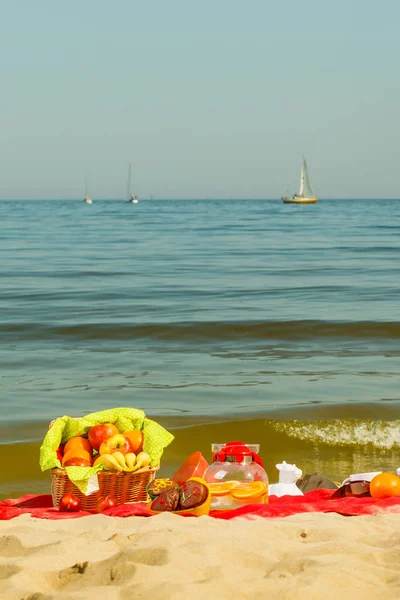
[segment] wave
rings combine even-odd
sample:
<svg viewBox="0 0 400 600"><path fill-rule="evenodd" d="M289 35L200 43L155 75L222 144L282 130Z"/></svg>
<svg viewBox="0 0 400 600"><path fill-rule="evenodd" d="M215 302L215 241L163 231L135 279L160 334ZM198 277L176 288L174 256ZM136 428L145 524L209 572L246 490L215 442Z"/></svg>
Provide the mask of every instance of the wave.
<svg viewBox="0 0 400 600"><path fill-rule="evenodd" d="M336 447L365 447L370 446L382 450L400 449L400 420L391 421L375 420L360 420L351 419L343 420L308 422L271 422L271 427L276 431L284 434L288 437L318 445L326 445Z"/></svg>
<svg viewBox="0 0 400 600"><path fill-rule="evenodd" d="M295 320L291 321L206 322L152 323L137 324L119 323L95 323L72 325L29 323L4 323L0 325L0 337L34 339L55 339L59 338L84 340L97 339L118 340L147 339L171 341L197 342L243 340L261 341L266 340L289 340L298 341L323 338L361 340L371 339L394 340L400 339L400 322L374 321L340 322L315 320Z"/></svg>

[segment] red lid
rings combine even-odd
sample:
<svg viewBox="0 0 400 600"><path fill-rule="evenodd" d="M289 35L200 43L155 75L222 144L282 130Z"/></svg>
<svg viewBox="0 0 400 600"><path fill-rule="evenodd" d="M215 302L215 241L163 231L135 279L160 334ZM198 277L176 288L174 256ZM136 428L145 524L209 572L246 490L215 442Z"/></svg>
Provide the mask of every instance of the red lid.
<svg viewBox="0 0 400 600"><path fill-rule="evenodd" d="M187 458L183 464L179 468L172 478L173 481L177 483L182 483L186 481L192 477L203 477L205 471L209 465L208 463L201 453L202 452L197 451Z"/></svg>
<svg viewBox="0 0 400 600"><path fill-rule="evenodd" d="M263 467L261 459L257 453L251 451L243 442L237 441L233 441L225 444L225 445L217 455L217 459L221 462L224 462L228 456L231 457L235 457L237 462L242 463L245 456L252 456L254 462L258 464Z"/></svg>

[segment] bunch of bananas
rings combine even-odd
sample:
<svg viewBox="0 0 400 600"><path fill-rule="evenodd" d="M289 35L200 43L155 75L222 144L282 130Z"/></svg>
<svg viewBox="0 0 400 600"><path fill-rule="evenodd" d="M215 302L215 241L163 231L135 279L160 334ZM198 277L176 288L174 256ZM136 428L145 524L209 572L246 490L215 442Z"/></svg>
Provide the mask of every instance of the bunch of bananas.
<svg viewBox="0 0 400 600"><path fill-rule="evenodd" d="M107 454L102 454L97 457L92 466L102 465L107 470L112 470L122 472L133 472L150 465L150 456L145 452L141 452L137 455L134 453L123 454L122 452L117 451Z"/></svg>

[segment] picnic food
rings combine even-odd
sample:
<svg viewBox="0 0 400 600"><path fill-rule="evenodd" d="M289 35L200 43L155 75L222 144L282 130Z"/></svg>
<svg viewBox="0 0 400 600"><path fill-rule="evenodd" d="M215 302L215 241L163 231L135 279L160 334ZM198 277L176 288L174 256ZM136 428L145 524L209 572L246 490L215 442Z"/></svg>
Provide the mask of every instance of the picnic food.
<svg viewBox="0 0 400 600"><path fill-rule="evenodd" d="M175 484L171 479L167 478L157 478L148 484L147 488L147 492L151 499L155 499L160 493L164 491L168 488L174 486Z"/></svg>
<svg viewBox="0 0 400 600"><path fill-rule="evenodd" d="M131 451L135 453L141 452L143 448L144 436L142 431L138 430L133 430L125 432L124 431L124 436L130 441L132 450Z"/></svg>
<svg viewBox="0 0 400 600"><path fill-rule="evenodd" d="M82 448L77 448L75 449L73 448L63 453L62 460L62 465L64 468L66 462L70 459L74 459L78 458L87 460L91 465L92 458L92 454L88 452Z"/></svg>
<svg viewBox="0 0 400 600"><path fill-rule="evenodd" d="M174 511L178 509L180 498L180 489L178 484L174 484L163 491L156 497L151 506L152 509L159 512L164 511Z"/></svg>
<svg viewBox="0 0 400 600"><path fill-rule="evenodd" d="M98 500L97 502L95 512L100 513L104 511L114 507L118 505L117 501L114 497L110 495L105 495L107 496L101 496Z"/></svg>
<svg viewBox="0 0 400 600"><path fill-rule="evenodd" d="M105 470L123 472L133 472L150 465L151 458L148 453L141 451L136 454L131 448L142 448L144 436L140 430L130 430L126 435L119 432L115 425L111 423L106 423L93 426L88 432L88 440L83 436L73 436L64 445L60 445L57 451L57 456L61 463L62 467L77 466L88 467L101 465Z"/></svg>
<svg viewBox="0 0 400 600"><path fill-rule="evenodd" d="M110 423L104 423L95 425L89 430L88 434L88 438L91 445L93 449L98 451L102 443L107 439L119 433L118 428L114 424Z"/></svg>
<svg viewBox="0 0 400 600"><path fill-rule="evenodd" d="M195 508L203 504L207 498L209 492L207 486L196 480L189 480L180 486L180 493L179 506L180 510L187 510Z"/></svg>
<svg viewBox="0 0 400 600"><path fill-rule="evenodd" d="M162 488L162 483L155 486L155 492L159 492L149 506L150 510L156 512L174 512L178 514L186 513L201 514L208 514L210 505L210 494L209 489L206 483L202 478L194 477L187 481L179 484L169 480L164 480L166 487Z"/></svg>
<svg viewBox="0 0 400 600"><path fill-rule="evenodd" d="M61 499L59 505L59 511L62 512L76 512L80 511L81 507L79 499L74 496L75 495L69 494L65 494Z"/></svg>
<svg viewBox="0 0 400 600"><path fill-rule="evenodd" d="M88 439L81 436L77 436L69 439L64 446L63 450L64 454L70 450L84 449L92 455L92 447Z"/></svg>
<svg viewBox="0 0 400 600"><path fill-rule="evenodd" d="M263 504L268 502L268 483L263 481L234 481L212 482L208 483L212 499L211 507L215 509L229 509L238 507L244 504Z"/></svg>
<svg viewBox="0 0 400 600"><path fill-rule="evenodd" d="M126 454L133 451L132 446L128 438L122 434L119 433L105 439L101 444L99 450L100 455L105 454L112 453L118 451L122 453L122 454Z"/></svg>
<svg viewBox="0 0 400 600"><path fill-rule="evenodd" d="M370 483L370 493L373 498L387 498L393 496L400 496L400 478L393 473L388 472L384 472L375 476Z"/></svg>
<svg viewBox="0 0 400 600"><path fill-rule="evenodd" d="M92 460L84 457L79 457L70 456L72 457L68 457L64 460L63 458L62 465L64 467L74 466L91 467L92 465Z"/></svg>

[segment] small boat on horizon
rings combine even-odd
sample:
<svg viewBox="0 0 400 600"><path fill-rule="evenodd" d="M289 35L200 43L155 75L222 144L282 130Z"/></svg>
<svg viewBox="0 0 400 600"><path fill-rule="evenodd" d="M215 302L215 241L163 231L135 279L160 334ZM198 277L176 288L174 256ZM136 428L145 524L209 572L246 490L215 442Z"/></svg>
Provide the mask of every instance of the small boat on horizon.
<svg viewBox="0 0 400 600"><path fill-rule="evenodd" d="M128 175L127 190L127 201L130 203L137 204L139 201L136 195L132 195L131 190L131 162L129 165Z"/></svg>
<svg viewBox="0 0 400 600"><path fill-rule="evenodd" d="M92 197L91 199L88 195L88 189L87 176L85 173L85 196L83 202L87 204L92 204Z"/></svg>
<svg viewBox="0 0 400 600"><path fill-rule="evenodd" d="M308 170L307 162L303 157L303 163L301 171L300 186L299 194L295 194L290 197L283 197L281 198L284 203L307 204L312 204L317 202L318 198L315 193Z"/></svg>

